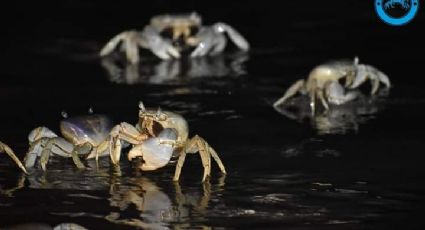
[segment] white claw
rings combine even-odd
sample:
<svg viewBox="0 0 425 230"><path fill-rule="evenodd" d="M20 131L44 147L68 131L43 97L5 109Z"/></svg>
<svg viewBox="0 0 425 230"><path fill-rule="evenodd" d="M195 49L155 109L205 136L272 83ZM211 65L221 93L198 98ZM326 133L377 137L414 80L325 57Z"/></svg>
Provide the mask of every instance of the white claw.
<svg viewBox="0 0 425 230"><path fill-rule="evenodd" d="M337 82L333 81L334 82L330 82L326 89L327 96L329 103L336 105L340 105L352 100L354 100L357 96L355 93L351 92L346 93L343 87Z"/></svg>
<svg viewBox="0 0 425 230"><path fill-rule="evenodd" d="M168 164L174 150L173 145L177 138L176 130L167 128L162 131L157 137L149 138L142 144L136 146L128 153L129 160L131 160L135 157L139 156L143 157L144 162L140 168L144 171L148 171L155 170L164 166Z"/></svg>

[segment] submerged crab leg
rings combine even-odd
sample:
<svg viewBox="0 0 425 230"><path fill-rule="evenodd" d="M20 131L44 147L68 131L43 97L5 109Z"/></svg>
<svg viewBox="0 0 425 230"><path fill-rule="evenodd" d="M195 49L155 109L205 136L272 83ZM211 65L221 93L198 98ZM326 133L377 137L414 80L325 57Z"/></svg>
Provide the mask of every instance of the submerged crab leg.
<svg viewBox="0 0 425 230"><path fill-rule="evenodd" d="M173 178L173 181L178 181L181 173L181 170L184 164L187 152L186 154L186 152L184 148L180 153L179 156L176 166L175 174Z"/></svg>
<svg viewBox="0 0 425 230"><path fill-rule="evenodd" d="M330 109L329 108L329 106L324 96L324 93L322 89L319 89L316 91L319 98L321 102L325 109L326 110Z"/></svg>
<svg viewBox="0 0 425 230"><path fill-rule="evenodd" d="M194 153L199 152L202 162L204 168L204 172L202 180L204 182L206 178L210 176L211 172L211 155L218 165L222 173L226 174L225 168L218 155L209 145L204 139L197 135L188 141L186 145L180 154L176 167L175 175L174 176L173 181L178 181L181 173L181 170L184 164L185 158L187 153Z"/></svg>
<svg viewBox="0 0 425 230"><path fill-rule="evenodd" d="M105 155L109 153L107 151L109 147L109 143L110 143L109 139L104 141L95 148L93 148L89 155L85 158L88 159L90 159L95 158L96 162L98 162L98 158Z"/></svg>
<svg viewBox="0 0 425 230"><path fill-rule="evenodd" d="M13 160L24 173L27 173L27 171L23 164L22 163L13 151L9 146L0 141L0 153L5 152L9 157L13 159Z"/></svg>
<svg viewBox="0 0 425 230"><path fill-rule="evenodd" d="M316 84L315 80L312 84L314 85L312 86L310 92L309 90L310 103L311 111L313 116L315 114L316 104Z"/></svg>
<svg viewBox="0 0 425 230"><path fill-rule="evenodd" d="M290 87L281 98L277 100L274 104L274 107L278 106L278 105L282 104L288 99L293 96L297 93L299 92L303 92L305 87L305 81L303 80L299 80L292 85Z"/></svg>
<svg viewBox="0 0 425 230"><path fill-rule="evenodd" d="M92 145L89 143L84 143L84 144L76 146L74 148L71 154L74 164L80 169L84 169L86 168L78 156L78 155L82 155L86 154L90 152L92 148Z"/></svg>

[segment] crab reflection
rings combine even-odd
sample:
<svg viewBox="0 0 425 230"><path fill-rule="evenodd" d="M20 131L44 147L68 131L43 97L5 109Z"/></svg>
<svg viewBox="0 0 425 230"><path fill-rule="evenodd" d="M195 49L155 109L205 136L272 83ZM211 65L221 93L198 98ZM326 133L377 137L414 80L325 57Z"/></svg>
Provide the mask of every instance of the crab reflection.
<svg viewBox="0 0 425 230"><path fill-rule="evenodd" d="M134 64L121 60L120 57L114 56L102 57L101 64L106 71L110 81L115 83L124 84L137 84L144 83L157 84L179 82L183 82L194 78L207 77L239 76L247 73L244 66L249 57L247 53L242 52L229 55L224 55L208 56L196 58L165 60L166 61L150 60L142 60L139 64Z"/></svg>
<svg viewBox="0 0 425 230"><path fill-rule="evenodd" d="M61 171L53 169L48 172L44 172L36 169L27 175L22 172L15 185L7 188L0 186L0 196L13 197L16 191L27 188L36 189L55 189L64 190L66 197L79 197L88 198L93 197L103 204L103 198L91 195L92 191L109 191L109 202L110 210L108 214L90 213L90 211L86 211L88 216L102 218L112 223L145 229L193 228L208 229L211 228L202 224L202 216L207 210L210 200L211 192L215 190L220 190L224 185L225 176L218 178L218 183L212 186L208 181L201 185L182 187L177 182L172 183L168 180L164 182L162 177L156 177L156 181L161 181L162 187L152 180L142 176L128 177L123 177L120 168L102 168L90 171L87 170L79 175L77 180L75 168L65 169ZM188 224L187 219L197 219L196 224ZM65 213L62 215L73 215L62 209L59 213ZM74 200L75 205L79 205L79 200Z"/></svg>
<svg viewBox="0 0 425 230"><path fill-rule="evenodd" d="M379 95L373 96L366 96L359 91L352 91L357 95L357 99L353 101L340 105L333 105L327 110L313 114L310 107L309 100L307 97L297 97L290 99L287 103L274 107L278 112L291 119L301 122L308 120L312 125L317 130L319 134L345 134L351 130L358 131L359 125L369 120L374 118L374 115L385 107L386 97L388 95L388 91L383 90Z"/></svg>
<svg viewBox="0 0 425 230"><path fill-rule="evenodd" d="M153 182L147 178L143 177L132 178L130 182L126 184L119 183L111 188L110 206L120 209L117 211L112 211L105 218L113 223L148 229L168 229L171 222L175 228L186 227L196 227L204 229L210 228L202 225L200 226L180 226L179 223L195 214L201 214L206 211L210 199L211 189L211 185L207 182L202 184L202 196L196 192L183 193L180 184L176 182L174 184L174 196L170 197L159 187ZM224 177L220 178L219 186L224 184ZM135 213L134 216L129 217L127 213ZM123 216L124 212L126 216Z"/></svg>

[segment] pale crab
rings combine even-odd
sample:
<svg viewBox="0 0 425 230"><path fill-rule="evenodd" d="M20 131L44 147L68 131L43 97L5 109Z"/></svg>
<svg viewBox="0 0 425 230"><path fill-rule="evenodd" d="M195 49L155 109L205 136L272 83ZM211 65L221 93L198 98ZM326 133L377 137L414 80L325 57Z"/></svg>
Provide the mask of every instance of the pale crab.
<svg viewBox="0 0 425 230"><path fill-rule="evenodd" d="M139 121L136 126L123 122L113 127L110 119L103 115L90 115L64 119L60 123L60 129L63 137L60 137L47 127L38 127L31 131L28 137L30 146L24 161L25 167L8 146L0 142L0 152L6 152L26 174L26 168L34 167L38 157L42 169L45 170L51 154L55 154L64 157L71 157L78 168L85 168L79 157L84 156L88 159L96 158L109 155L113 164L119 164L122 148L128 143L134 145L127 156L130 161L136 158L143 160L139 167L143 171L151 171L163 167L169 163L174 153L179 156L173 181L178 181L187 153L195 153L199 151L204 169L203 182L211 173L211 156L216 161L222 173L226 174L225 168L216 151L202 138L197 135L190 139L188 137L188 126L186 120L181 116L173 112L157 110L146 109L140 101Z"/></svg>
<svg viewBox="0 0 425 230"><path fill-rule="evenodd" d="M157 56L164 60L172 58L180 58L182 52L188 49L194 48L190 55L192 57L204 56L208 54L214 55L220 53L225 49L227 42L225 34L227 34L231 41L240 49L245 51L249 50L249 44L245 38L231 26L225 23L219 22L209 26L202 25L202 17L196 13L176 15L167 14L155 16L150 20L150 24L144 27L142 31L131 30L122 32L115 36L104 46L100 52L100 56L105 56L109 54L122 42L121 50L125 51L127 60L133 63L139 63L139 47L148 49Z"/></svg>
<svg viewBox="0 0 425 230"><path fill-rule="evenodd" d="M195 153L199 152L204 169L202 181L211 175L211 157L215 160L223 174L227 174L225 168L221 160L216 152L204 139L197 135L190 139L188 125L185 119L181 116L172 112L145 108L144 104L140 101L139 106L139 120L136 126L123 122L113 128L111 132L111 158L113 163L118 163L121 152L121 140L134 145L127 155L130 161L136 158L142 159L142 164L138 167L143 171L149 171L158 169L167 165L174 153L178 158L175 173L173 180L178 182L187 153Z"/></svg>
<svg viewBox="0 0 425 230"><path fill-rule="evenodd" d="M296 93L307 94L310 98L310 105L313 115L316 108L316 100L319 99L326 111L330 108L328 104L340 105L357 98L356 92L346 92L346 89L341 85L339 81L345 78L345 87L349 89L357 88L367 80L370 80L372 86L371 89L371 94L373 95L377 93L382 82L388 90L391 86L390 81L386 74L385 74L371 65L359 64L359 59L356 57L353 62L338 61L320 65L314 68L310 73L307 80L299 80L289 87L283 96L274 103L274 108L286 102L289 98L293 97Z"/></svg>
<svg viewBox="0 0 425 230"><path fill-rule="evenodd" d="M28 168L34 167L36 161L38 157L42 169L45 170L51 154L58 155L64 157L72 157L73 162L78 168L83 169L85 168L79 157L88 155L88 159L101 155L109 150L109 133L113 125L111 120L106 115L87 115L75 117L67 118L60 122L60 130L63 137L60 137L47 127L38 127L31 131L28 137L30 147L24 160L25 166Z"/></svg>

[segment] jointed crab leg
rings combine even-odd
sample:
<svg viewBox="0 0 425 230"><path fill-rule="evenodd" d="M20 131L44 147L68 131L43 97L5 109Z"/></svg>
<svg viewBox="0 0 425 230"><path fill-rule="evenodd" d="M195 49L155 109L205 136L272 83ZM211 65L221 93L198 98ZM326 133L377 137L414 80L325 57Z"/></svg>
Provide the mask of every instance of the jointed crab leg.
<svg viewBox="0 0 425 230"><path fill-rule="evenodd" d="M14 161L18 166L24 173L27 173L27 171L23 164L22 163L9 146L0 141L0 153L5 152L8 156L14 160Z"/></svg>
<svg viewBox="0 0 425 230"><path fill-rule="evenodd" d="M110 136L109 151L111 159L114 164L117 164L119 161L121 153L121 140L125 141L131 144L136 145L140 144L149 137L145 134L141 134L135 127L128 123L124 122L123 122L118 125L115 126L110 133Z"/></svg>
<svg viewBox="0 0 425 230"><path fill-rule="evenodd" d="M184 148L181 152L176 166L176 169L173 181L178 181L181 173L181 170L184 164L185 158L187 153L194 153L199 152L204 168L204 172L202 180L204 182L209 175L210 177L211 171L211 155L218 165L222 173L227 174L224 166L218 155L214 150L204 139L197 135L190 139L187 143Z"/></svg>
<svg viewBox="0 0 425 230"><path fill-rule="evenodd" d="M105 56L112 52L121 41L123 42L123 47L126 52L127 59L131 61L131 63L136 63L139 61L139 57L138 46L140 42L141 37L139 33L136 31L126 31L117 35L110 40L104 47L101 51L100 54L101 56Z"/></svg>
<svg viewBox="0 0 425 230"><path fill-rule="evenodd" d="M293 96L297 93L299 92L303 92L305 87L305 82L302 78L302 80L299 80L292 85L290 87L285 93L284 96L277 100L274 104L275 107L283 103L288 99Z"/></svg>
<svg viewBox="0 0 425 230"><path fill-rule="evenodd" d="M67 157L72 157L74 163L78 168L83 169L85 168L84 164L81 161L78 156L80 154L86 154L92 149L87 147L89 144L85 144L74 146L70 143L64 139L59 137L55 137L57 138L52 138L48 140L43 149L41 153L40 162L41 167L45 172L49 158L51 153Z"/></svg>

